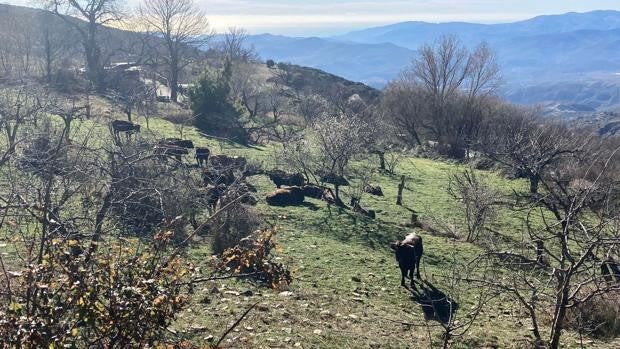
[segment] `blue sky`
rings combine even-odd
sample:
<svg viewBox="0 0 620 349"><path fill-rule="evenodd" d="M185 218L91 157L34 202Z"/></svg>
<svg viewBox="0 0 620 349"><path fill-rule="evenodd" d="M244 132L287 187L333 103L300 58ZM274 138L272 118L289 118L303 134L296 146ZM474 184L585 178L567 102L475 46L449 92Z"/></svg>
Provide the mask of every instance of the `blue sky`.
<svg viewBox="0 0 620 349"><path fill-rule="evenodd" d="M296 35L328 35L342 33L350 30L411 20L419 20L432 22L461 21L488 23L509 22L545 14L558 14L572 11L579 12L604 9L620 10L620 0L382 0L205 0L194 0L208 13L210 21L215 29L220 31L230 26L244 27L252 33L268 32L277 34ZM37 0L0 0L0 2L32 6ZM138 0L121 1L131 7L136 4Z"/></svg>

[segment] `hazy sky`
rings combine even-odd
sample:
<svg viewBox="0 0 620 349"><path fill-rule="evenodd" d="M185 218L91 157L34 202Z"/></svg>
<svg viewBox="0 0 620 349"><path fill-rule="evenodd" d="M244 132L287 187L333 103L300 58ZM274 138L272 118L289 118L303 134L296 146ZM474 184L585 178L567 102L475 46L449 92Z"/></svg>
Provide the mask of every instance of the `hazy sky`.
<svg viewBox="0 0 620 349"><path fill-rule="evenodd" d="M580 12L604 9L620 10L620 0L382 0L222 0L194 0L209 13L209 20L215 29L222 30L230 26L244 27L252 33L272 32L277 34L300 35L328 35L366 27L411 20L420 20L433 22L460 21L487 23L508 22L545 14L558 14L573 11ZM2 2L31 6L36 1L30 0L0 0ZM139 0L124 1L129 6L134 6Z"/></svg>

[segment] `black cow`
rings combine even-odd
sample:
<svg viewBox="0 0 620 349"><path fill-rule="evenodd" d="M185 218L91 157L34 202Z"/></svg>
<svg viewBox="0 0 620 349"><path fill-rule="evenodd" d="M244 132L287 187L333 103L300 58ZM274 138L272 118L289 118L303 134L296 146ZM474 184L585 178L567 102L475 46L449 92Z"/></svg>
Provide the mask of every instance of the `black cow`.
<svg viewBox="0 0 620 349"><path fill-rule="evenodd" d="M315 185L310 184L302 186L302 190L303 192L305 197L311 197L309 198L319 199L319 200L323 198L324 190L326 189Z"/></svg>
<svg viewBox="0 0 620 349"><path fill-rule="evenodd" d="M194 149L194 145L192 141L190 140L185 140L178 138L167 138L160 141L160 144L175 145L173 146L181 147L187 149Z"/></svg>
<svg viewBox="0 0 620 349"><path fill-rule="evenodd" d="M195 156L198 166L201 167L207 163L210 155L210 150L207 148L201 147L197 147L195 151Z"/></svg>
<svg viewBox="0 0 620 349"><path fill-rule="evenodd" d="M155 153L162 156L167 157L173 157L177 159L177 161L182 162L182 156L190 154L188 149L193 149L195 144L190 140L185 140L177 138L167 138L159 141L158 145L155 146Z"/></svg>
<svg viewBox="0 0 620 349"><path fill-rule="evenodd" d="M173 145L165 144L159 144L154 147L154 153L163 157L163 158L170 157L174 157L178 162L182 162L182 156L190 153L186 148Z"/></svg>
<svg viewBox="0 0 620 349"><path fill-rule="evenodd" d="M114 136L114 137L118 138L121 132L126 134L128 140L132 134L140 132L140 125L128 121L120 120L115 120L110 123Z"/></svg>
<svg viewBox="0 0 620 349"><path fill-rule="evenodd" d="M275 170L270 172L269 177L274 183L277 188L281 188L283 185L288 186L296 186L300 187L305 184L305 180L303 174L292 174L279 170Z"/></svg>
<svg viewBox="0 0 620 349"><path fill-rule="evenodd" d="M365 192L376 196L384 196L384 195L380 186L367 185L364 189Z"/></svg>
<svg viewBox="0 0 620 349"><path fill-rule="evenodd" d="M615 283L616 284L620 283L620 266L613 258L609 257L602 262L600 267L602 275L606 282L608 286L610 286Z"/></svg>
<svg viewBox="0 0 620 349"><path fill-rule="evenodd" d="M401 241L393 242L390 246L395 252L396 261L397 259L401 273L401 286L405 286L405 279L408 274L411 281L411 287L414 287L414 270L419 280L420 278L420 261L423 254L423 245L421 236L414 234L409 234Z"/></svg>

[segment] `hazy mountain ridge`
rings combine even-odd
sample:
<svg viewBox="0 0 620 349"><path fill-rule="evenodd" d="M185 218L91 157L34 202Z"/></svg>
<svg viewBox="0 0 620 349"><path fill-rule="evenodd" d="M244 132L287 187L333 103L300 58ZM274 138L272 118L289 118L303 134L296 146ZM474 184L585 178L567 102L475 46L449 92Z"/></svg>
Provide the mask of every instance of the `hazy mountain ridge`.
<svg viewBox="0 0 620 349"><path fill-rule="evenodd" d="M536 17L525 21L501 24L479 24L459 22L444 23L406 22L361 30L329 38L289 38L281 36L263 35L250 36L250 41L262 57L315 67L352 80L364 82L376 87L381 87L396 77L401 70L408 65L420 45L433 41L444 35L457 35L464 44L471 47L484 40L488 42L498 55L504 79L503 95L516 102L576 105L585 105L601 109L612 109L620 107L620 102L614 97L620 89L620 78L613 74L620 72L620 12L609 10ZM602 83L603 92L591 89L601 88Z"/></svg>

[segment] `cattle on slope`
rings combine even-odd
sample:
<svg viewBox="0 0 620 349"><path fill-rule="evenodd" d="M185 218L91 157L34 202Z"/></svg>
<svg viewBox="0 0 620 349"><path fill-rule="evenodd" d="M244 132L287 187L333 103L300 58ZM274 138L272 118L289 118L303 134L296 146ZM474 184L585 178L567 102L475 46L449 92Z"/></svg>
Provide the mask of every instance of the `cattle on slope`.
<svg viewBox="0 0 620 349"><path fill-rule="evenodd" d="M131 135L140 132L141 128L139 124L136 124L128 121L120 120L113 120L110 124L111 129L115 138L118 139L121 133L125 133L126 137L129 139Z"/></svg>
<svg viewBox="0 0 620 349"><path fill-rule="evenodd" d="M284 171L278 170L274 170L269 173L269 178L273 181L277 188L281 188L283 185L288 186L296 186L300 187L305 184L305 180L303 174L294 174L288 173Z"/></svg>
<svg viewBox="0 0 620 349"><path fill-rule="evenodd" d="M272 206L294 206L301 205L304 201L305 198L302 189L298 187L289 187L285 188L281 188L267 195L266 200L267 203Z"/></svg>
<svg viewBox="0 0 620 349"><path fill-rule="evenodd" d="M411 286L414 287L414 271L420 280L420 261L423 254L423 246L422 237L416 234L409 234L401 241L393 242L390 246L395 253L395 256L401 271L401 286L405 286L405 279L408 275L411 281Z"/></svg>
<svg viewBox="0 0 620 349"><path fill-rule="evenodd" d="M195 156L197 163L198 166L201 167L205 166L207 163L210 155L210 151L208 148L202 147L197 147L195 150Z"/></svg>

